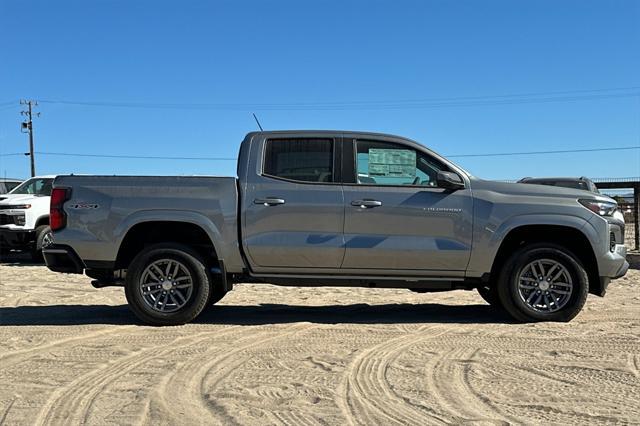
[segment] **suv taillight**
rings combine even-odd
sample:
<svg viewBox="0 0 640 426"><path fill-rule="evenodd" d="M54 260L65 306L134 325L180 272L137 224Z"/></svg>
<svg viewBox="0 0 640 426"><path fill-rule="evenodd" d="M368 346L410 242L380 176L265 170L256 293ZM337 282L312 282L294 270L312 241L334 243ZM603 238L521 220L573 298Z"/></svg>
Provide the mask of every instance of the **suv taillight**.
<svg viewBox="0 0 640 426"><path fill-rule="evenodd" d="M50 227L52 231L60 230L66 226L66 214L63 209L64 203L70 198L71 192L71 188L59 187L52 190L50 202Z"/></svg>

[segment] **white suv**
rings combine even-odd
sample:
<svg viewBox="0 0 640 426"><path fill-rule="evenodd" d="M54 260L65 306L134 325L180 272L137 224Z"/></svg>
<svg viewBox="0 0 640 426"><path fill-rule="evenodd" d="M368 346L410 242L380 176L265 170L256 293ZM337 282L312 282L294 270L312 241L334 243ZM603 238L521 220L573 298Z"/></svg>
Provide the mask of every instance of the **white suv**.
<svg viewBox="0 0 640 426"><path fill-rule="evenodd" d="M0 195L0 251L5 252L12 249L19 250L30 250L34 259L40 259L42 248L52 242L52 234L49 225L50 198L54 176L40 176L29 179L8 193Z"/></svg>

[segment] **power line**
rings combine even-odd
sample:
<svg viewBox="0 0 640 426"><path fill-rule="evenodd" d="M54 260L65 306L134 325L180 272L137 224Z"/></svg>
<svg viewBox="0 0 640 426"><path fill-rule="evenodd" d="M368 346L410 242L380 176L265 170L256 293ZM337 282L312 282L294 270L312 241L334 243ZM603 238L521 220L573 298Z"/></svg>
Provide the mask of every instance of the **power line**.
<svg viewBox="0 0 640 426"><path fill-rule="evenodd" d="M540 151L518 152L498 153L476 154L466 154L450 155L446 155L446 157L458 158L465 157L480 157L503 156L532 155L556 154L569 153L591 152L608 151L633 150L640 149L640 146L632 146L630 147L621 147L605 148L583 149L560 150Z"/></svg>
<svg viewBox="0 0 640 426"><path fill-rule="evenodd" d="M345 110L368 109L402 109L437 108L467 106L480 106L579 101L617 98L640 97L640 85L631 87L566 91L508 94L481 96L388 100L371 100L315 102L279 103L165 103L86 101L46 99L39 99L41 103L94 107L127 108L203 110ZM603 93L605 92L621 92L619 93Z"/></svg>
<svg viewBox="0 0 640 426"><path fill-rule="evenodd" d="M105 158L135 159L169 160L187 160L210 161L236 161L237 157L183 157L175 156L177 157L165 156L155 156L121 155L99 154L63 153L65 152L36 152L40 155L59 156L86 157Z"/></svg>
<svg viewBox="0 0 640 426"><path fill-rule="evenodd" d="M37 151L36 154L41 155L79 157L103 158L138 159L163 160L184 160L207 161L236 161L237 157L186 157L127 155L105 154L91 154L64 152L49 152ZM640 146L629 146L627 147L619 147L580 149L555 150L541 151L514 152L492 153L461 154L443 155L446 157L452 158L475 157L510 156L527 155L546 155L570 153L597 152L608 151L639 150ZM10 156L29 155L26 153L10 153L6 154L0 154L0 156Z"/></svg>
<svg viewBox="0 0 640 426"><path fill-rule="evenodd" d="M492 99L472 101L455 101L439 102L429 101L417 102L371 103L366 102L346 104L339 103L333 104L310 104L306 105L294 104L269 105L247 104L153 104L114 102L109 103L101 102L63 101L41 100L39 101L45 103L93 107L127 108L144 109L206 110L249 111L253 110L274 111L334 111L357 110L383 110L406 109L432 109L454 107L511 105L562 102L640 97L640 91L631 93L602 95L590 95L536 98L520 98L496 100Z"/></svg>
<svg viewBox="0 0 640 426"><path fill-rule="evenodd" d="M241 106L311 106L326 105L330 106L348 104L365 104L407 102L455 101L462 100L474 100L492 98L527 97L535 97L587 93L594 93L624 91L636 91L640 90L640 86L628 86L624 87L589 89L573 90L517 93L492 95L421 98L415 99L381 100L334 101L320 102L301 102L279 103L250 103L226 104L204 103L187 103L183 104L161 103L111 102L85 101L59 100L47 100L41 99L42 102L54 103L85 104L93 106L118 106L122 105L133 106L165 106L169 107L176 106L192 105L199 106L224 106L228 105ZM10 104L19 102L18 100L2 101L0 105Z"/></svg>

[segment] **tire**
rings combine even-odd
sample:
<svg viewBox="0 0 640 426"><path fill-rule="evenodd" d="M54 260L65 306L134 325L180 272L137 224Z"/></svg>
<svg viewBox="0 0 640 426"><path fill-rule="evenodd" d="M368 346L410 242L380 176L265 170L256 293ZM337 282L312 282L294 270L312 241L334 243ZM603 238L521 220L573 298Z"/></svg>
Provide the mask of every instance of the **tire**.
<svg viewBox="0 0 640 426"><path fill-rule="evenodd" d="M227 291L223 289L221 280L219 280L217 274L210 274L212 286L211 285L211 290L207 304L205 309L211 308L222 299L224 298L227 293Z"/></svg>
<svg viewBox="0 0 640 426"><path fill-rule="evenodd" d="M552 321L559 322L567 322L574 318L581 310L585 304L588 293L588 277L584 268L575 255L565 248L552 243L537 243L522 247L513 254L505 263L499 278L497 292L499 300L506 311L515 319L522 322Z"/></svg>
<svg viewBox="0 0 640 426"><path fill-rule="evenodd" d="M479 294L483 300L493 307L502 308L502 306L498 296L496 286L483 286L476 289Z"/></svg>
<svg viewBox="0 0 640 426"><path fill-rule="evenodd" d="M44 247L51 243L52 233L51 228L47 225L41 225L36 228L35 233L35 244L32 250L31 255L33 261L38 261L38 262L43 260L42 251L43 247Z"/></svg>
<svg viewBox="0 0 640 426"><path fill-rule="evenodd" d="M125 293L130 308L137 317L146 324L157 326L174 325L180 325L191 321L201 313L209 301L212 287L210 276L202 259L197 253L188 247L178 244L164 243L151 246L145 249L134 258L127 271L125 286ZM176 268L176 264L181 265Z"/></svg>
<svg viewBox="0 0 640 426"><path fill-rule="evenodd" d="M10 250L6 248L0 248L0 261L2 261L10 255Z"/></svg>
<svg viewBox="0 0 640 426"><path fill-rule="evenodd" d="M214 305L224 298L224 297L227 293L227 291L223 290L221 287L220 283L216 283L215 280L213 283L212 290L210 293L208 303L207 301L207 306L210 307Z"/></svg>

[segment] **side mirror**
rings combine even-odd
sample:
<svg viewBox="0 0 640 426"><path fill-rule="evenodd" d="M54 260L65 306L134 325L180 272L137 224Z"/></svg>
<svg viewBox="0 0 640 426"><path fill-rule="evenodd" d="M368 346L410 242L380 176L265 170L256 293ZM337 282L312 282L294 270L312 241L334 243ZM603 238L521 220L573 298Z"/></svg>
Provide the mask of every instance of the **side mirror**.
<svg viewBox="0 0 640 426"><path fill-rule="evenodd" d="M453 172L439 171L436 180L438 187L453 190L464 189L465 185L461 177L457 174Z"/></svg>

